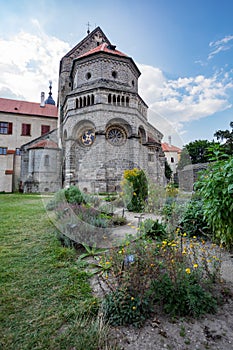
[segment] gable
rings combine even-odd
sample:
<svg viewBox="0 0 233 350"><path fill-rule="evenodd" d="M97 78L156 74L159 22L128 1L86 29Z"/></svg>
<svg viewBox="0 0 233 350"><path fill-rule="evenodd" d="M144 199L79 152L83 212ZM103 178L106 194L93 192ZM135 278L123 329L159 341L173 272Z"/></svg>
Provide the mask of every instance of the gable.
<svg viewBox="0 0 233 350"><path fill-rule="evenodd" d="M105 42L110 45L110 42L106 36L103 32L100 27L97 27L89 34L79 43L67 53L64 57L68 58L69 57L73 59L80 55L82 55L92 49Z"/></svg>

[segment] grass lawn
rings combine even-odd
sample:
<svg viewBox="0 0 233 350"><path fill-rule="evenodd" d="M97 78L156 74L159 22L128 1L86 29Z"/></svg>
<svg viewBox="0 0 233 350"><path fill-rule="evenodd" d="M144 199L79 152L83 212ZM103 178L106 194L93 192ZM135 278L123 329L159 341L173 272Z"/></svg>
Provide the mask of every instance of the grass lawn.
<svg viewBox="0 0 233 350"><path fill-rule="evenodd" d="M52 349L89 350L100 349L99 345L102 340L101 326L94 315L97 308L96 299L92 296L87 274L76 265L77 253L74 249L62 247L56 236L56 230L49 220L39 195L1 194L0 199L0 292L0 350L7 350ZM106 332L102 328L102 333Z"/></svg>

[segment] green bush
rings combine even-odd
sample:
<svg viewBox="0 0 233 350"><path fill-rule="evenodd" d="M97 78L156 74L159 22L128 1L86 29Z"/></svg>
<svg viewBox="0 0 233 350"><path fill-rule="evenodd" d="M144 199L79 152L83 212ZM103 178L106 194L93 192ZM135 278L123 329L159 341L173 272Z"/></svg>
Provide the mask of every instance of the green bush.
<svg viewBox="0 0 233 350"><path fill-rule="evenodd" d="M168 274L163 274L161 278L152 282L151 292L155 301L159 301L162 305L165 312L173 316L189 316L198 317L203 314L211 312L212 313L216 311L217 306L217 302L215 298L200 285L199 281L195 280L193 276L181 274L174 282Z"/></svg>
<svg viewBox="0 0 233 350"><path fill-rule="evenodd" d="M139 327L143 324L148 317L151 312L151 306L148 298L144 297L142 298L137 295L135 297L134 293L127 290L119 289L106 295L103 301L102 306L102 310L105 320L107 320L110 325L117 326L128 325L130 324Z"/></svg>
<svg viewBox="0 0 233 350"><path fill-rule="evenodd" d="M222 156L217 149L216 151L215 149L216 161L211 164L208 169L204 171L196 184L195 189L203 201L203 213L205 219L213 231L213 238L230 249L233 247L233 214L232 216L233 208L233 157L229 157L225 160L221 160Z"/></svg>
<svg viewBox="0 0 233 350"><path fill-rule="evenodd" d="M84 195L77 186L71 186L67 189L65 189L65 196L68 203L75 203L79 204L86 203L85 197Z"/></svg>
<svg viewBox="0 0 233 350"><path fill-rule="evenodd" d="M131 170L125 170L124 173L124 180L122 184L123 190L128 197L127 209L130 211L137 212L143 212L143 209L144 211L146 205L146 201L148 197L148 185L146 177L144 171L137 168L135 168Z"/></svg>
<svg viewBox="0 0 233 350"><path fill-rule="evenodd" d="M181 220L180 225L182 228L183 232L185 232L190 236L205 236L211 233L210 229L204 217L203 207L203 203L201 199L197 198L194 198L189 202Z"/></svg>
<svg viewBox="0 0 233 350"><path fill-rule="evenodd" d="M166 226L162 223L157 220L150 219L146 219L141 225L140 228L140 232L147 238L155 240L163 240L163 238L167 235L166 230Z"/></svg>
<svg viewBox="0 0 233 350"><path fill-rule="evenodd" d="M51 211L58 207L59 204L63 202L64 202L65 198L65 191L66 190L62 189L58 191L54 194L54 195L52 199L47 203L46 208L47 210L51 210Z"/></svg>

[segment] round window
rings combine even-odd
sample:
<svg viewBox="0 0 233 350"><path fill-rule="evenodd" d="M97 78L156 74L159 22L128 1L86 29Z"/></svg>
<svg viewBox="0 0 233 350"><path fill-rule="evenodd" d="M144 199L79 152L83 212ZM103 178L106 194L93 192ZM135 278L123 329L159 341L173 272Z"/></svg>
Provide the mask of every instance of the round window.
<svg viewBox="0 0 233 350"><path fill-rule="evenodd" d="M112 126L107 130L106 137L109 142L114 145L122 145L126 140L126 133L123 128L116 126Z"/></svg>
<svg viewBox="0 0 233 350"><path fill-rule="evenodd" d="M84 132L81 137L82 144L86 146L89 146L93 144L95 138L95 134L93 130L88 130Z"/></svg>

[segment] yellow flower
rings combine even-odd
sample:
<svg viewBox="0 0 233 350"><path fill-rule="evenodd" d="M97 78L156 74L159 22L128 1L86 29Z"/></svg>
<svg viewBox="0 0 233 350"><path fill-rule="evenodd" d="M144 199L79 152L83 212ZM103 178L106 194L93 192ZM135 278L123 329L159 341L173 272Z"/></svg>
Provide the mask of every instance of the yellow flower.
<svg viewBox="0 0 233 350"><path fill-rule="evenodd" d="M121 250L117 252L119 253L117 254L122 254L122 250Z"/></svg>
<svg viewBox="0 0 233 350"><path fill-rule="evenodd" d="M134 297L131 297L132 302L134 299Z"/></svg>
<svg viewBox="0 0 233 350"><path fill-rule="evenodd" d="M196 239L198 237L194 236L193 235L193 239Z"/></svg>
<svg viewBox="0 0 233 350"><path fill-rule="evenodd" d="M132 309L135 310L136 310L136 306L133 306Z"/></svg>
<svg viewBox="0 0 233 350"><path fill-rule="evenodd" d="M105 264L106 264L106 265L111 263L108 261L107 260Z"/></svg>
<svg viewBox="0 0 233 350"><path fill-rule="evenodd" d="M173 247L176 247L176 243L174 243L170 245Z"/></svg>
<svg viewBox="0 0 233 350"><path fill-rule="evenodd" d="M199 267L198 266L198 264L196 263L192 266L195 268Z"/></svg>
<svg viewBox="0 0 233 350"><path fill-rule="evenodd" d="M190 268L186 268L186 270L185 270L187 274L190 274L191 272Z"/></svg>
<svg viewBox="0 0 233 350"><path fill-rule="evenodd" d="M184 232L183 237L186 237L187 235L187 233L185 233Z"/></svg>

